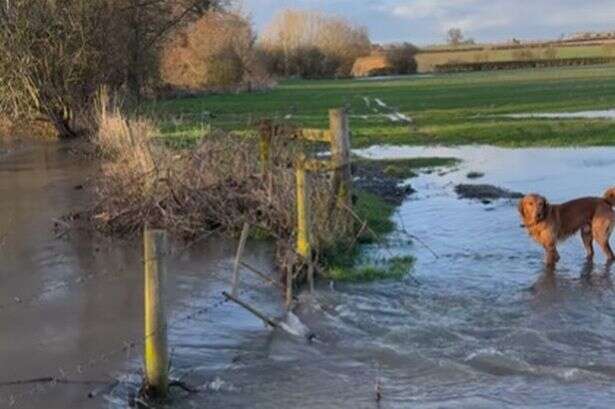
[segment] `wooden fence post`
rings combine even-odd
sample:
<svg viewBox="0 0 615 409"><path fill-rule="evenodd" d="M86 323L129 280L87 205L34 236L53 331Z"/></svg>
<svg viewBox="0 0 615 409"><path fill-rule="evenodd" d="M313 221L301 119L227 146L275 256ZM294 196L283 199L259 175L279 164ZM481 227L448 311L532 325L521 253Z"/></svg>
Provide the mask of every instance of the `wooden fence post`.
<svg viewBox="0 0 615 409"><path fill-rule="evenodd" d="M345 109L334 109L329 111L330 127L332 164L334 169L332 185L333 185L333 194L329 206L329 214L332 215L336 205L352 207L352 179L350 159L350 135L348 117Z"/></svg>
<svg viewBox="0 0 615 409"><path fill-rule="evenodd" d="M158 399L164 399L167 395L169 383L168 377L169 363L167 344L167 326L165 306L166 300L166 268L165 259L168 248L166 231L160 230L151 230L146 227L144 231L144 262L145 284L144 294L145 304L145 375L146 389L148 396Z"/></svg>
<svg viewBox="0 0 615 409"><path fill-rule="evenodd" d="M296 183L297 205L297 234L296 251L308 264L308 279L311 291L313 288L313 270L310 265L311 263L311 252L312 254L310 231L311 227L310 220L309 193L308 192L309 187L306 179L305 156L302 155L296 163ZM292 294L287 293L287 297L292 297ZM290 283L292 288L292 280ZM287 302L291 301L289 298Z"/></svg>
<svg viewBox="0 0 615 409"><path fill-rule="evenodd" d="M350 129L348 123L348 116L343 109L332 109L329 113L329 122L331 137L331 159L333 167L333 179L332 184L333 190L329 204L329 222L334 223L337 217L341 218L341 226L344 231L348 231L352 230L352 217L346 212L336 215L335 210L336 206L342 209L352 207L352 173L350 165Z"/></svg>

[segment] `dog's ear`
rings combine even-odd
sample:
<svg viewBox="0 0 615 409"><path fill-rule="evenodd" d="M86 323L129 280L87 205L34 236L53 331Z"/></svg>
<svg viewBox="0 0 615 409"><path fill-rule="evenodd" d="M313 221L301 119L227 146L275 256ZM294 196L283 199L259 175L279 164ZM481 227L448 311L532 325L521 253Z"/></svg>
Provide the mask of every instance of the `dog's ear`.
<svg viewBox="0 0 615 409"><path fill-rule="evenodd" d="M615 187L612 187L606 191L604 195L604 199L612 206L615 206Z"/></svg>
<svg viewBox="0 0 615 409"><path fill-rule="evenodd" d="M549 204L548 200L544 197L543 196L539 196L538 205L538 209L537 213L538 219L537 221L541 221L545 219L547 217L548 213Z"/></svg>
<svg viewBox="0 0 615 409"><path fill-rule="evenodd" d="M519 200L518 205L518 211L523 220L524 219L527 218L526 217L524 209L525 209L525 198L523 198Z"/></svg>

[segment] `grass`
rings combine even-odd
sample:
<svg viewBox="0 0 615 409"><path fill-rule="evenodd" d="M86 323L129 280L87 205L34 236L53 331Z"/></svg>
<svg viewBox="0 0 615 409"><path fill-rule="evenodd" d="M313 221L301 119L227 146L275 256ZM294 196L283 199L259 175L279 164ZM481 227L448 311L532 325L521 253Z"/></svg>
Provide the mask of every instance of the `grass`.
<svg viewBox="0 0 615 409"><path fill-rule="evenodd" d="M284 81L269 92L209 95L201 97L158 101L149 106L150 115L161 125L162 136L170 146L190 146L204 134L209 127L242 132L253 130L252 122L260 118L287 120L304 127L325 129L328 125L328 109L346 106L350 114L353 149L378 144L445 145L486 144L510 147L545 146L584 146L615 145L615 127L611 121L574 119L515 119L504 116L513 113L568 112L611 108L615 106L615 66L597 66L439 75L430 77L416 76L378 80L327 80L317 81L295 80ZM323 256L331 278L342 281L361 281L384 278L398 279L410 271L413 259L392 257L384 260L367 260L359 248L351 251L341 248L330 249ZM395 208L376 196L358 191L357 212L380 237L395 229L391 218ZM417 159L391 163L386 168L391 175L412 175L417 167L435 166ZM414 119L411 125L390 121L385 114L400 112ZM375 239L365 235L360 241L365 244ZM383 108L376 99L387 105Z"/></svg>
<svg viewBox="0 0 615 409"><path fill-rule="evenodd" d="M356 191L357 198L354 210L360 218L370 226L371 230L379 236L382 236L393 231L395 224L390 220L395 210L395 206L387 203L377 196L363 191ZM369 243L375 239L368 235L363 240L364 243Z"/></svg>
<svg viewBox="0 0 615 409"><path fill-rule="evenodd" d="M325 251L323 258L328 278L336 281L349 282L365 282L377 280L400 280L410 273L415 260L412 256L397 257L382 257L376 258L367 256L362 246L356 246L351 250L341 247L330 248ZM355 206L355 210L358 216L370 226L370 231L361 236L359 241L361 245L367 245L377 243L379 238L391 233L395 227L391 217L395 210L395 206L387 203L377 196L363 191L357 191L357 200Z"/></svg>
<svg viewBox="0 0 615 409"><path fill-rule="evenodd" d="M430 72L434 70L435 66L452 62L463 63L471 63L481 61L497 62L519 60L518 53L524 51L531 53L533 59L538 59L545 58L545 54L548 49L547 47L535 48L503 49L490 49L487 47L481 51L460 49L455 51L449 51L422 53L417 54L417 60L419 72ZM572 46L553 46L553 49L556 51L555 58L577 58L600 57L607 57L612 56L612 49L603 45Z"/></svg>
<svg viewBox="0 0 615 409"><path fill-rule="evenodd" d="M326 129L328 120L328 108L347 106L351 116L352 146L356 148L379 144L445 145L486 144L510 147L535 146L582 146L615 145L615 128L608 120L560 119L514 119L502 115L514 113L563 112L612 108L615 104L615 66L595 66L437 75L432 77L412 76L387 80L324 80L318 81L296 80L285 81L269 92L210 95L201 97L159 101L149 106L150 112L162 125L163 136L180 144L189 144L203 134L208 126L241 132L251 129L250 123L259 118L270 117L281 119L290 116L289 120L304 127ZM397 110L413 119L412 126L388 120L384 115ZM387 109L375 104L376 97L386 104ZM369 98L370 106L366 106L365 97Z"/></svg>
<svg viewBox="0 0 615 409"><path fill-rule="evenodd" d="M403 257L395 257L376 262L372 261L371 264L364 264L357 267L347 268L341 265L331 267L328 271L330 278L336 281L347 282L366 282L378 280L402 280L411 270L415 261L414 257L408 256Z"/></svg>

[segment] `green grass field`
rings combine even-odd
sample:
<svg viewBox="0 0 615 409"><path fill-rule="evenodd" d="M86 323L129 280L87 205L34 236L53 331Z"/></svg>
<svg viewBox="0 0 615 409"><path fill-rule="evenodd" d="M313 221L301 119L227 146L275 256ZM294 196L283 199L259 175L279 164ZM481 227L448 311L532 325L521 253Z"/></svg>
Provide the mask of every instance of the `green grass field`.
<svg viewBox="0 0 615 409"><path fill-rule="evenodd" d="M227 130L244 131L250 129L250 123L260 118L273 118L290 121L305 127L327 128L327 109L343 106L348 107L351 117L352 143L355 148L376 144L488 144L513 147L528 146L582 146L615 145L615 123L607 120L567 119L512 119L501 115L516 113L567 112L615 108L615 66L596 66L438 75L434 76L413 76L380 80L330 80L318 81L296 80L284 81L269 92L209 95L201 97L158 101L150 106L151 115L161 123L162 132L169 141L189 142L201 136L210 126ZM412 118L412 125L392 121L384 115L399 112ZM376 103L376 98L388 106L384 108ZM370 104L366 104L365 98L369 98Z"/></svg>
<svg viewBox="0 0 615 409"><path fill-rule="evenodd" d="M461 63L467 63L493 61L493 62L510 61L518 60L520 52L528 53L532 59L537 59L550 58L546 47L541 48L499 49L486 48L483 50L475 50L467 51L462 48L455 51L431 52L417 54L416 58L419 72L424 73L433 72L436 66L452 62ZM572 58L604 57L613 56L615 50L612 43L608 45L597 45L577 46L573 47L567 46L557 46L551 47L554 52L553 58L559 58L563 59Z"/></svg>

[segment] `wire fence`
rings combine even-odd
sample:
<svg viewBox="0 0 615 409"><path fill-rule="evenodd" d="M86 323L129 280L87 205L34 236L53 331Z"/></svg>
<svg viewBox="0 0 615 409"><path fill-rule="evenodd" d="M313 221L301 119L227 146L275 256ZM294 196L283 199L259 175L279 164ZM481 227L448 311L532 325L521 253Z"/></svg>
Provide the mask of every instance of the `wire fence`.
<svg viewBox="0 0 615 409"><path fill-rule="evenodd" d="M5 400L9 407L15 407L29 397L41 394L53 387L81 382L88 382L74 379L76 377L81 376L87 371L124 354L128 360L132 355L134 350L142 346L150 339L158 334L158 332L151 332L142 336L124 340L118 343L118 347L74 364L56 368L55 373L45 377L8 381L0 384L0 388L34 384L33 387L17 394L10 394ZM43 292L27 298L14 297L11 302L0 304L0 311L19 306L29 307L40 301L47 294L62 289L70 291L81 285L110 277L121 278L116 272L104 272L84 275L71 280L60 283L43 291ZM207 306L196 306L173 318L169 330L176 330L186 322L198 319L207 313L229 302L229 296L221 297ZM348 126L342 124L346 120L344 111L338 110L344 117L341 123L342 128L339 132L332 128L331 135L336 135L348 139ZM363 226L362 230L370 228L353 211L349 205L343 208L352 217L356 218ZM287 306L292 300L293 273L290 272L290 281L287 281L286 290L291 289L290 296L287 291ZM350 163L347 159L332 168L341 175L340 169L350 167ZM232 285L231 280L212 272L214 278L227 285ZM190 294L190 299L200 299L202 289L197 293ZM381 240L375 232L371 231L381 243L385 245L386 250L390 252L386 242ZM303 262L311 263L311 258L294 250L300 256L307 259ZM251 288L245 288L238 295L244 295ZM92 384L100 384L105 382L97 381L88 381ZM343 148L349 151L350 147L348 141ZM181 126L180 122L186 119L178 119L177 127ZM270 284L275 283L275 279L270 279ZM201 113L200 118L205 119L205 115ZM173 253L167 252L162 256L166 256ZM338 189L340 194L345 189ZM141 260L145 263L149 260Z"/></svg>
<svg viewBox="0 0 615 409"><path fill-rule="evenodd" d="M153 332L139 337L124 340L118 343L118 347L70 365L58 366L53 373L28 379L23 379L0 382L0 390L13 387L18 387L31 384L35 385L19 393L0 393L0 406L5 405L9 408L17 408L28 399L47 392L52 388L60 386L78 385L101 386L108 386L112 388L118 384L117 380L104 381L98 380L83 380L77 379L89 370L109 361L123 357L128 360L132 358L135 350L144 346L145 342L157 334ZM198 320L205 314L228 303L229 299L220 294L215 296L217 300L205 306L195 306L171 319L172 324L167 327L169 331L177 330L187 322ZM242 281L242 288L239 292L238 296L245 296L249 291L260 290L267 287L250 285ZM230 287L232 283L230 278L220 276L218 273L209 271L209 276ZM189 294L185 299L201 299L203 289L198 289ZM91 278L107 277L106 273L101 275L92 275ZM191 389L192 392L198 392L198 390Z"/></svg>

